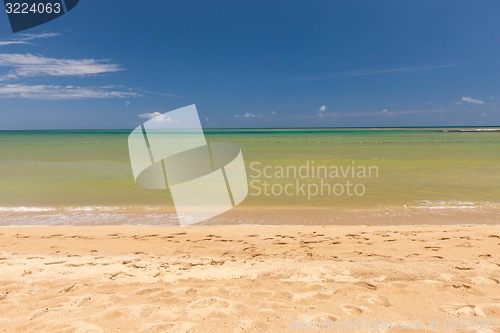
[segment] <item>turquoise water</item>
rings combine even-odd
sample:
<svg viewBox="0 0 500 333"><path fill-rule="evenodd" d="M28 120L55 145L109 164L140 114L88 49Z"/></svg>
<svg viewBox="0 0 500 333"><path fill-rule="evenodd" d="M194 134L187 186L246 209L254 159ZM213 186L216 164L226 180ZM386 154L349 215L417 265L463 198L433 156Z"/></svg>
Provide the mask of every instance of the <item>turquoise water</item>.
<svg viewBox="0 0 500 333"><path fill-rule="evenodd" d="M472 132L448 131L442 128L424 128L420 129L309 129L207 130L205 134L208 142L234 142L240 146L245 160L250 187L248 198L238 207L251 214L253 210L277 208L328 209L387 209L391 207L422 207L468 209L483 209L487 207L500 207L500 132L490 131ZM159 214L175 219L172 199L167 191L144 190L135 185L130 165L127 145L128 131L14 131L0 133L0 220L0 224L30 224L27 217L39 224L50 224L54 217L74 217L91 220L93 224L102 223L91 214L99 212L101 218L117 218L118 223L123 223L133 214L134 218ZM353 191L356 185L358 192L348 196L348 180ZM289 194L279 192L286 187ZM317 188L323 188L323 192L315 193ZM365 172L371 168L371 176ZM301 187L307 191L296 190Z"/></svg>

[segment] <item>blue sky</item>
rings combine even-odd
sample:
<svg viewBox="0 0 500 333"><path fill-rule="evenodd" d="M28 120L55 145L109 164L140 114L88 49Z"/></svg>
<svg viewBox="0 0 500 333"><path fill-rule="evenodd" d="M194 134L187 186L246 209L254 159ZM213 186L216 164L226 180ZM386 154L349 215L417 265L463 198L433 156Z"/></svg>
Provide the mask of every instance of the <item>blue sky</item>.
<svg viewBox="0 0 500 333"><path fill-rule="evenodd" d="M3 5L0 17L0 129L82 129L133 128L149 116L196 103L204 127L281 127L404 126L500 126L500 2L493 0L472 1L452 0L335 1L331 0L218 0L210 1L124 0L94 1L82 0L73 11L47 24L16 34L11 32Z"/></svg>

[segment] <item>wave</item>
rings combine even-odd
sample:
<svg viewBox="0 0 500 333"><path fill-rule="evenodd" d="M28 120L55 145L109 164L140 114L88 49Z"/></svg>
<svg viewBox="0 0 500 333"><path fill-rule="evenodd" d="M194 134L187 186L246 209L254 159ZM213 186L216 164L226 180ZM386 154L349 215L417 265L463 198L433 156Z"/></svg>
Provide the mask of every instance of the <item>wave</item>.
<svg viewBox="0 0 500 333"><path fill-rule="evenodd" d="M449 129L439 130L442 132L447 132L454 133L452 132L458 133L475 132L473 133L482 132L500 132L500 129L496 128L478 128L474 129Z"/></svg>
<svg viewBox="0 0 500 333"><path fill-rule="evenodd" d="M479 223L494 224L498 222L500 215L500 202L464 201L441 201L423 200L405 205L384 205L360 208L314 207L292 208L288 207L256 206L239 207L227 213L210 220L210 224L222 225L229 224L274 225L299 224L351 224L355 225L372 224L419 224L458 223ZM92 206L70 207L26 207L0 207L0 226L97 226L106 225L165 226L179 226L178 218L172 207L156 206Z"/></svg>
<svg viewBox="0 0 500 333"><path fill-rule="evenodd" d="M500 209L500 203L494 202L472 201L440 201L422 200L413 205L409 205L408 207L419 209L480 209L490 209L488 208L496 209Z"/></svg>
<svg viewBox="0 0 500 333"><path fill-rule="evenodd" d="M133 206L84 206L80 207L0 207L0 226L65 226L88 225L178 225L177 216L172 211L163 207Z"/></svg>
<svg viewBox="0 0 500 333"><path fill-rule="evenodd" d="M89 206L67 207L35 207L19 206L17 207L0 207L0 212L24 213L37 212L108 212L131 211L165 211L165 207L143 206Z"/></svg>

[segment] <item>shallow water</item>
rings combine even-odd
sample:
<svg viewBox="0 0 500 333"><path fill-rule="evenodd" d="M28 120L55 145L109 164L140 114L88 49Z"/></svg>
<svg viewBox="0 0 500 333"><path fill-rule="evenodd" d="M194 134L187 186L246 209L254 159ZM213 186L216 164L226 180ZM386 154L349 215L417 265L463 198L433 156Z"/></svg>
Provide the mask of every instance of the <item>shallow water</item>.
<svg viewBox="0 0 500 333"><path fill-rule="evenodd" d="M234 142L240 146L245 160L249 185L249 195L238 208L247 216L250 222L253 213L276 209L324 209L365 212L367 217L383 212L405 209L407 214L422 209L432 215L448 211L475 211L480 223L481 211L488 211L488 220L495 219L495 213L500 207L500 131L461 131L455 128L450 131L440 128L419 129L271 129L249 130L207 130L205 134L209 142ZM172 224L176 221L171 197L168 191L140 189L134 182L128 155L127 139L130 131L16 131L0 133L0 225L101 224L163 224ZM268 222L273 223L271 213ZM217 220L224 221L224 215Z"/></svg>

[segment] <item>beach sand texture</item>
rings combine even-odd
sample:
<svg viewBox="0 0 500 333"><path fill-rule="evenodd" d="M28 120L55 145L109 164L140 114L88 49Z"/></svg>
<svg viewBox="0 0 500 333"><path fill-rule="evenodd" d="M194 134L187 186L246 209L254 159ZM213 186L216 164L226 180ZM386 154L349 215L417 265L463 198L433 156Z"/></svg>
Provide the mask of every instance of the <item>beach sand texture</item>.
<svg viewBox="0 0 500 333"><path fill-rule="evenodd" d="M305 332L309 321L332 325L362 319L368 322L394 321L433 322L439 320L439 332L499 332L499 328L483 326L462 330L444 327L446 321L483 323L500 319L500 226L256 226L146 227L5 227L0 229L0 330L6 332ZM424 328L413 330L389 330L393 332L437 332ZM337 331L368 332L370 327L360 326L353 330L342 329ZM371 328L374 333L388 330Z"/></svg>

